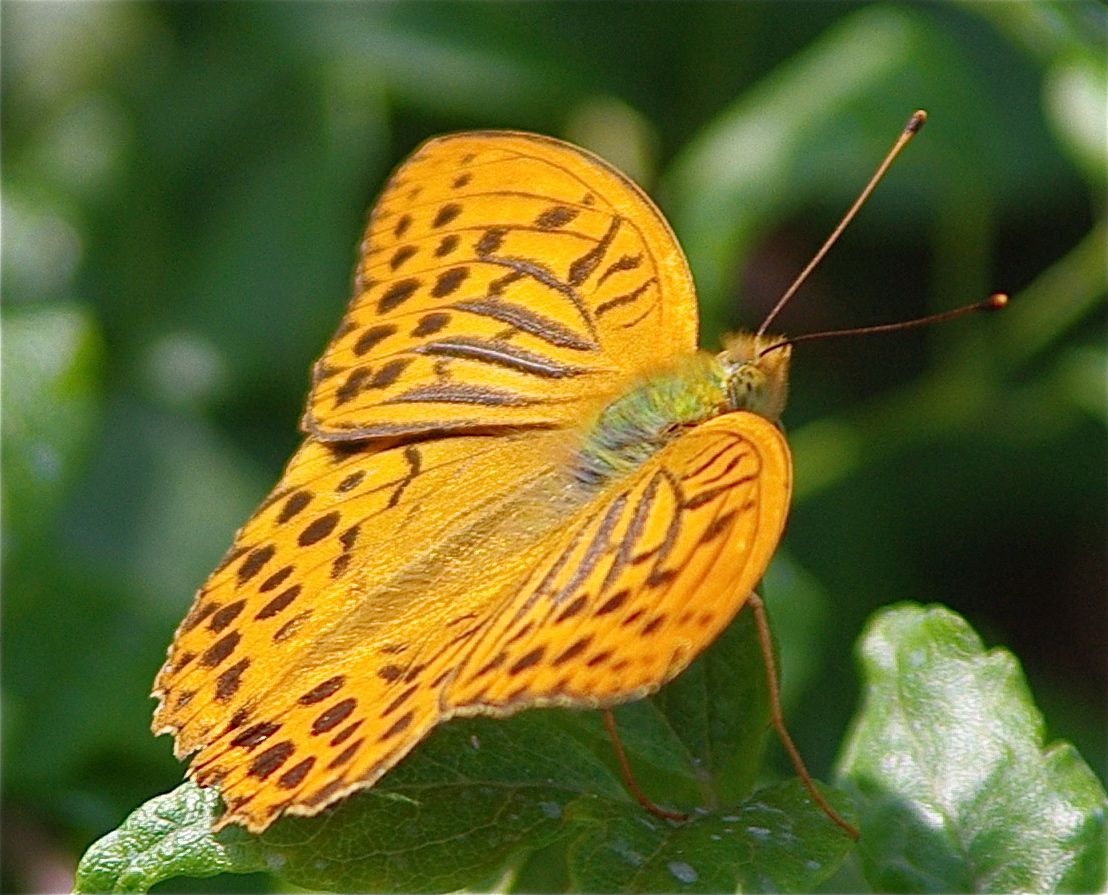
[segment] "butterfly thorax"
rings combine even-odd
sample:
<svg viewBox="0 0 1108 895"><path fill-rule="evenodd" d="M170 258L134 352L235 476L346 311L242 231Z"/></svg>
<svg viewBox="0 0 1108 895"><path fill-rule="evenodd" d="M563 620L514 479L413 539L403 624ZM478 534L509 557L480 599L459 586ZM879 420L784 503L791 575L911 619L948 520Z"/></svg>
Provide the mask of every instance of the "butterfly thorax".
<svg viewBox="0 0 1108 895"><path fill-rule="evenodd" d="M689 357L673 369L645 378L641 383L606 406L588 432L578 453L574 476L587 485L597 485L635 470L684 430L727 412L742 410L754 412L776 423L785 405L789 353L787 347L759 356L763 348L783 341L779 338L741 333L727 338L725 350L714 356L703 352Z"/></svg>

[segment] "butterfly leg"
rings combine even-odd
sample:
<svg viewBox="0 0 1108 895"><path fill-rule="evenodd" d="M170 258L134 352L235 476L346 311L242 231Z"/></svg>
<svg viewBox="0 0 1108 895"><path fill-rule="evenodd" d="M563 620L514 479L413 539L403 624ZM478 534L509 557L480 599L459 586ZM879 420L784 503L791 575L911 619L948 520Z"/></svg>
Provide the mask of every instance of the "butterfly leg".
<svg viewBox="0 0 1108 895"><path fill-rule="evenodd" d="M611 739L625 786L631 794L648 813L661 819L682 822L688 820L688 814L668 811L659 807L646 796L639 787L634 777L621 742L618 736L614 716L610 709L602 709L605 727Z"/></svg>
<svg viewBox="0 0 1108 895"><path fill-rule="evenodd" d="M754 615L761 650L766 669L772 724L797 774L814 801L829 819L856 841L860 834L856 828L839 816L817 789L802 759L785 726L780 700L776 663L769 626L764 604L759 595L752 592L747 601Z"/></svg>

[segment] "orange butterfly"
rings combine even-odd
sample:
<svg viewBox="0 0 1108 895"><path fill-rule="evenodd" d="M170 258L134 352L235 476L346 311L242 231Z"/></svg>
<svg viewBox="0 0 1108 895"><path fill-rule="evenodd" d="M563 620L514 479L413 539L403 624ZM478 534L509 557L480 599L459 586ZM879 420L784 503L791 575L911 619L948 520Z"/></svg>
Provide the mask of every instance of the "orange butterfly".
<svg viewBox="0 0 1108 895"><path fill-rule="evenodd" d="M474 132L430 140L396 171L373 210L357 265L352 304L313 373L302 444L271 494L238 534L233 547L198 594L156 679L154 731L174 734L179 758L196 752L189 773L201 785L218 785L228 809L217 824L238 823L259 832L283 814L312 815L350 792L373 785L436 725L457 715L507 715L532 706L604 707L646 696L680 673L731 621L764 573L784 528L791 487L790 453L776 423L785 399L789 349L780 338L742 334L717 355L696 353L697 307L689 269L672 232L654 205L634 184L594 155L553 139L513 132Z"/></svg>

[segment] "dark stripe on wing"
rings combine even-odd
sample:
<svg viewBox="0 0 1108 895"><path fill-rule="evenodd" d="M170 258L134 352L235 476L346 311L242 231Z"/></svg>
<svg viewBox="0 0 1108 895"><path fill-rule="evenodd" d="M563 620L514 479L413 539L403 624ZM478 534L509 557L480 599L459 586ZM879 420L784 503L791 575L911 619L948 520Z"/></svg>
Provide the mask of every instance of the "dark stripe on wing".
<svg viewBox="0 0 1108 895"><path fill-rule="evenodd" d="M455 310L464 311L498 320L536 337L554 346L583 351L596 351L599 347L597 343L584 337L558 322L520 305L491 298L457 302L450 307Z"/></svg>
<svg viewBox="0 0 1108 895"><path fill-rule="evenodd" d="M745 459L750 455L750 451L740 451L728 459L723 468L708 478L701 478L699 484L705 486L719 482L731 474L734 469ZM732 485L737 484L732 481Z"/></svg>
<svg viewBox="0 0 1108 895"><path fill-rule="evenodd" d="M662 573L662 566L672 551L677 539L682 521L682 511L687 507L683 492L678 482L668 470L662 468L657 474L660 482L668 486L672 493L674 502L679 510L671 515L662 543L656 547L637 554L631 560L632 564L637 564L653 559L654 564L648 584L653 577Z"/></svg>
<svg viewBox="0 0 1108 895"><path fill-rule="evenodd" d="M575 287L584 283L597 267L607 251L620 228L622 219L618 217L613 217L612 222L606 232L597 245L572 263L569 268L568 277L569 285Z"/></svg>
<svg viewBox="0 0 1108 895"><path fill-rule="evenodd" d="M570 560L584 536L587 526L583 525L577 528L570 542L562 551L556 560L548 567L539 583L531 590L530 595L517 610L513 620L513 624L525 616L536 602L552 595L551 587L557 577ZM525 586L520 592L525 592L529 588ZM527 584L529 585L531 580L529 576Z"/></svg>
<svg viewBox="0 0 1108 895"><path fill-rule="evenodd" d="M611 549L610 537L622 515L629 496L624 492L615 499L607 511L570 578L557 592L551 595L551 605L558 606L579 589L589 576L602 557Z"/></svg>
<svg viewBox="0 0 1108 895"><path fill-rule="evenodd" d="M681 505L682 510L695 510L713 501L737 487L755 480L756 475L750 474L727 483L703 490L684 501Z"/></svg>
<svg viewBox="0 0 1108 895"><path fill-rule="evenodd" d="M638 300L649 287L657 282L656 278L652 277L644 282L638 287L630 292L606 301L598 305L596 309L597 318L607 312L623 305L631 304Z"/></svg>
<svg viewBox="0 0 1108 895"><path fill-rule="evenodd" d="M425 385L413 388L380 403L385 404L434 403L522 407L547 403L538 399L530 398L519 393L491 387L461 383L444 382Z"/></svg>
<svg viewBox="0 0 1108 895"><path fill-rule="evenodd" d="M687 462L688 470L681 475L681 481L685 482L695 479L716 463L723 456L735 448L736 441L727 440L721 446L714 440L710 441L696 454L690 457ZM699 465L693 467L694 463ZM707 460L703 458L707 455Z"/></svg>
<svg viewBox="0 0 1108 895"><path fill-rule="evenodd" d="M605 594L618 579L624 569L631 564L634 552L643 534L659 488L660 478L656 473L651 479L643 493L635 504L630 523L620 542L619 548L600 589L600 594Z"/></svg>
<svg viewBox="0 0 1108 895"><path fill-rule="evenodd" d="M522 348L501 340L490 340L473 337L459 336L428 342L413 349L416 353L438 357L458 358L492 364L546 379L559 379L579 376L590 372L588 368L561 363L549 357Z"/></svg>
<svg viewBox="0 0 1108 895"><path fill-rule="evenodd" d="M601 285L611 276L616 273L637 268L642 262L642 253L632 256L628 255L624 255L616 261L610 264L597 280L597 287Z"/></svg>
<svg viewBox="0 0 1108 895"><path fill-rule="evenodd" d="M485 263L494 264L507 268L518 274L529 277L544 286L566 297L573 305L588 328L591 336L596 337L595 324L582 298L573 287L578 284L572 281L568 284L561 282L552 271L532 260L513 257L484 258Z"/></svg>

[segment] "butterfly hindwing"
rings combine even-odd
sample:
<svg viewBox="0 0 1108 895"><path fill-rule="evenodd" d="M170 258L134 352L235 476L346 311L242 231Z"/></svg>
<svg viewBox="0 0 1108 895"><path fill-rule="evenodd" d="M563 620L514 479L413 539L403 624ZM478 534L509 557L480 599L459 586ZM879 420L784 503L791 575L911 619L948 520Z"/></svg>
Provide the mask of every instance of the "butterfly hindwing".
<svg viewBox="0 0 1108 895"><path fill-rule="evenodd" d="M737 412L715 418L684 433L634 473L615 481L577 514L556 545L497 610L493 621L474 644L446 696L458 712L507 712L538 704L598 706L634 699L654 691L681 672L731 621L763 574L783 530L791 485L791 462L784 438L775 426L756 414Z"/></svg>

